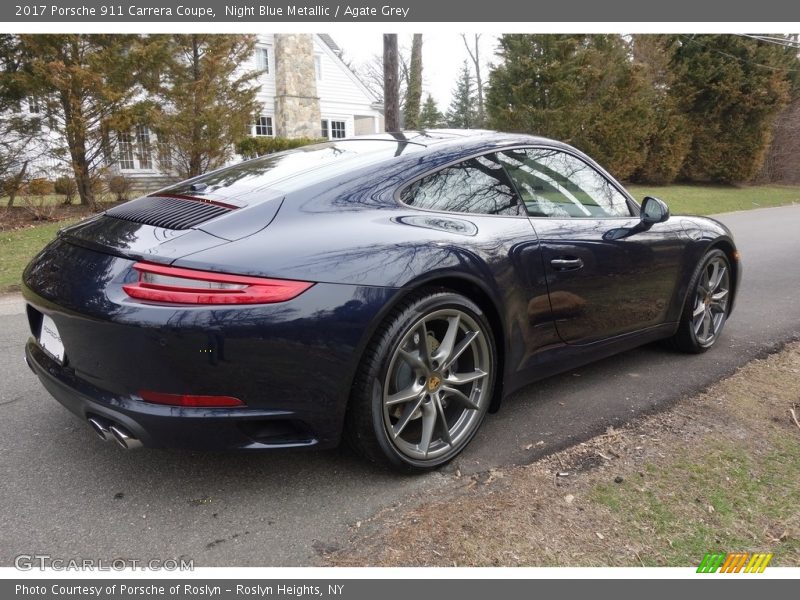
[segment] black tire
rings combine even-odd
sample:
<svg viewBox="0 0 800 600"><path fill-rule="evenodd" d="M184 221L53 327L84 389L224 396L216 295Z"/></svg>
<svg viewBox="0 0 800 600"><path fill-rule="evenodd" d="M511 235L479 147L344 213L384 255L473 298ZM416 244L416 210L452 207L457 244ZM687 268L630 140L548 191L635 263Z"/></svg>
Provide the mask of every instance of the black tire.
<svg viewBox="0 0 800 600"><path fill-rule="evenodd" d="M404 471L426 471L445 464L457 456L474 437L491 403L497 362L492 329L480 308L468 298L453 292L432 290L417 294L402 301L393 309L376 332L364 353L355 378L345 422L345 439L357 453L374 463ZM469 377L477 378L469 382L453 383ZM420 441L414 444L418 429ZM463 347L461 354L450 360Z"/></svg>
<svg viewBox="0 0 800 600"><path fill-rule="evenodd" d="M731 266L727 256L721 249L713 249L707 253L699 263L692 276L677 332L667 341L674 349L687 353L703 353L710 349L718 340L728 316L730 308L731 282ZM724 276L720 275L717 281L711 281L709 290L707 283L715 265L725 268ZM720 301L709 300L722 293L724 287L724 298ZM709 324L708 336L705 328ZM697 312L702 310L706 310L701 315ZM698 319L700 319L700 329L698 329Z"/></svg>

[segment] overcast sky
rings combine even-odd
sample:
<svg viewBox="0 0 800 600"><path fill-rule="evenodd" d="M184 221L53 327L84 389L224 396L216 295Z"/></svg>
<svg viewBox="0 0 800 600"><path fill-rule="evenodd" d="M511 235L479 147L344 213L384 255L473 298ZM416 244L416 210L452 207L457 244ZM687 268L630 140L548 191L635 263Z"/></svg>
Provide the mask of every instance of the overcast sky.
<svg viewBox="0 0 800 600"><path fill-rule="evenodd" d="M458 72L461 68L465 59L470 59L460 35L456 33L427 33L423 31L423 102L429 92L436 101L440 111L445 112L450 102L451 94ZM374 55L382 55L382 33L365 33L358 35L338 35L334 32L331 36L343 50L345 60L358 64L366 62ZM488 62L496 61L495 52L497 35L483 32L480 39L480 49L482 68L482 76L485 82L488 75ZM410 52L412 35L408 34L398 34L398 45ZM474 44L474 34L466 32L469 40Z"/></svg>

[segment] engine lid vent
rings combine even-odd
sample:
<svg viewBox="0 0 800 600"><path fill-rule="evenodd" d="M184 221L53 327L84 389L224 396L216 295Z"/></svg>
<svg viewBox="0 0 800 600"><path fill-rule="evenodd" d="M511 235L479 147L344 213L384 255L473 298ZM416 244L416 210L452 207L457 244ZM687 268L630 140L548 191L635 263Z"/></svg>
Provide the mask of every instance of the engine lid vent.
<svg viewBox="0 0 800 600"><path fill-rule="evenodd" d="M188 197L166 196L147 196L126 203L106 211L106 215L115 218L158 227L177 230L188 229L229 212L235 207Z"/></svg>

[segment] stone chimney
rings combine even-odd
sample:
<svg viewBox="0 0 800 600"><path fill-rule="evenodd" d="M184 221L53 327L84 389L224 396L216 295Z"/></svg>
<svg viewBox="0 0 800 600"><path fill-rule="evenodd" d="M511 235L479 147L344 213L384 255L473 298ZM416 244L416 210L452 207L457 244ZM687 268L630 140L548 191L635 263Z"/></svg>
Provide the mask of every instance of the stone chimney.
<svg viewBox="0 0 800 600"><path fill-rule="evenodd" d="M276 85L275 112L275 127L276 135L292 138L301 137L320 137L321 117L319 98L317 94L314 60L313 38L311 34L274 34L275 81Z"/></svg>

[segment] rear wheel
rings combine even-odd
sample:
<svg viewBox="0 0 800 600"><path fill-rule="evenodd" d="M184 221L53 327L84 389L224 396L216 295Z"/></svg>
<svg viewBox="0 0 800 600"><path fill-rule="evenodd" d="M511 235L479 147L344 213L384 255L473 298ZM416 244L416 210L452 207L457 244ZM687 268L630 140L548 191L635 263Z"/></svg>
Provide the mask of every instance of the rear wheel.
<svg viewBox="0 0 800 600"><path fill-rule="evenodd" d="M494 341L490 326L479 307L466 297L453 293L441 292L418 296L399 305L385 321L367 350L359 368L347 417L346 434L352 446L361 454L372 461L407 470L426 470L442 465L458 455L475 435L489 407L494 383L496 362Z"/></svg>
<svg viewBox="0 0 800 600"><path fill-rule="evenodd" d="M704 352L713 346L719 338L729 312L731 288L731 273L730 262L723 251L716 249L709 252L700 263L693 276L678 331L671 340L673 345L681 351L692 353Z"/></svg>

